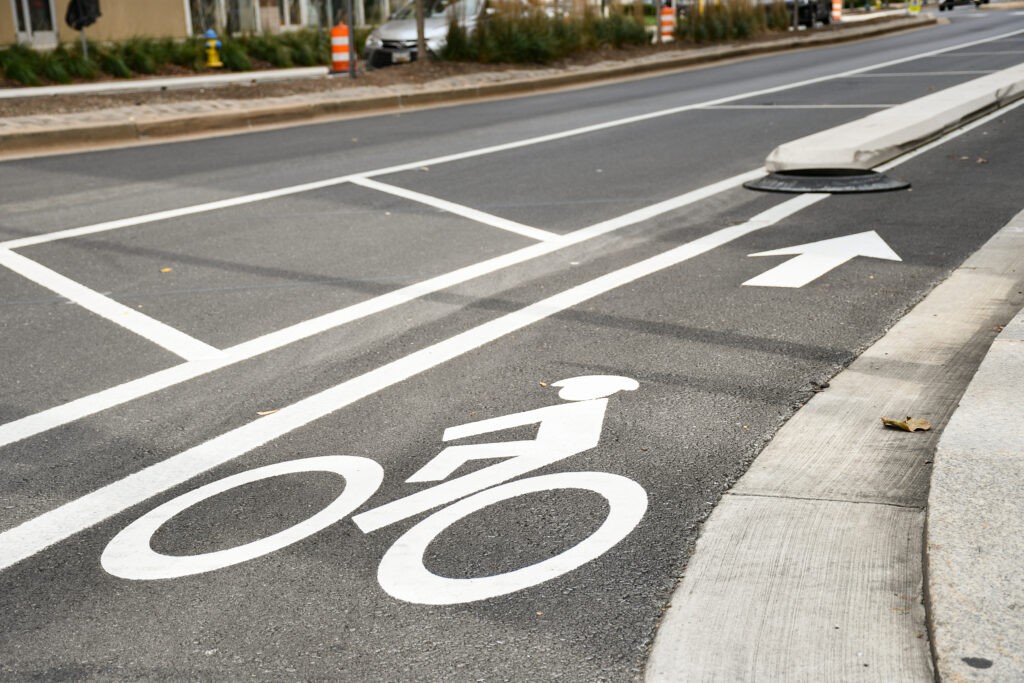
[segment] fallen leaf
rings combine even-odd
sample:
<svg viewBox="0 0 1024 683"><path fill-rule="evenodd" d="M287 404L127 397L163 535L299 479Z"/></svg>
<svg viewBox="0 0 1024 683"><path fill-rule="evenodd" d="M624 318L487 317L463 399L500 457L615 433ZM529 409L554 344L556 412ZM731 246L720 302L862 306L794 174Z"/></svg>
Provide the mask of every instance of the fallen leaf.
<svg viewBox="0 0 1024 683"><path fill-rule="evenodd" d="M881 419L884 426L902 430L909 432L930 430L931 426L930 422L924 419L918 419L908 416L903 420L898 420L882 417Z"/></svg>
<svg viewBox="0 0 1024 683"><path fill-rule="evenodd" d="M279 411L279 409L274 409L270 410L262 411L257 411L257 415L260 416L264 416L268 415L273 414Z"/></svg>
<svg viewBox="0 0 1024 683"><path fill-rule="evenodd" d="M173 271L173 268L169 267L165 267L160 269L161 274L162 273L169 273Z"/></svg>
<svg viewBox="0 0 1024 683"><path fill-rule="evenodd" d="M542 387L548 387L549 385L548 383L541 381L539 381L538 384Z"/></svg>

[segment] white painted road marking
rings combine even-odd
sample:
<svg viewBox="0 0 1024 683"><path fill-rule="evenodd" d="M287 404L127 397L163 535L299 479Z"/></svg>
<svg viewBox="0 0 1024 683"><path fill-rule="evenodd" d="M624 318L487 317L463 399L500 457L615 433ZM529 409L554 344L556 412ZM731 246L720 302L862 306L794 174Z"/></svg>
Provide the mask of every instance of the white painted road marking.
<svg viewBox="0 0 1024 683"><path fill-rule="evenodd" d="M600 295L695 257L754 232L771 226L785 218L824 199L828 195L802 195L789 200L739 225L724 228L655 256L584 283L483 324L308 397L267 416L237 428L49 511L0 534L0 570L13 565L65 539L292 431L378 392L526 327Z"/></svg>
<svg viewBox="0 0 1024 683"><path fill-rule="evenodd" d="M322 456L288 461L250 470L216 481L183 494L155 508L122 530L106 547L101 556L101 564L108 573L125 579L146 580L175 578L216 570L262 556L288 546L322 530L343 518L362 505L379 487L383 479L383 469L378 463L367 458L350 456ZM330 472L342 476L345 483L341 494L327 506L309 518L277 533L236 547L196 555L174 556L159 553L151 549L151 537L168 521L188 508L231 489L265 479L299 472Z"/></svg>
<svg viewBox="0 0 1024 683"><path fill-rule="evenodd" d="M756 253L747 255L753 257L793 255L797 257L791 259L754 278L743 283L744 286L799 288L858 256L898 261L903 261L874 230L860 233L791 247Z"/></svg>
<svg viewBox="0 0 1024 683"><path fill-rule="evenodd" d="M764 169L758 169L729 178L603 222L469 266L394 291L296 324L223 350L217 358L193 361L160 371L25 417L0 426L0 447L122 404L326 331L451 287L595 238L693 204L762 176Z"/></svg>
<svg viewBox="0 0 1024 683"><path fill-rule="evenodd" d="M351 182L357 185L407 199L467 218L486 225L507 231L540 241L544 241L557 238L559 234L528 226L445 200L396 186L383 183L367 178L355 178Z"/></svg>
<svg viewBox="0 0 1024 683"><path fill-rule="evenodd" d="M502 462L412 495L358 516L366 519L383 510L371 523L354 522L366 533L430 509L454 503L421 521L397 540L383 558L378 575L382 587L396 598L422 604L457 604L499 596L548 581L599 557L628 535L641 522L647 507L647 493L634 481L610 473L579 472L533 477L509 483L512 479L598 446L610 396L620 391L634 391L639 385L634 379L618 376L581 376L554 382L564 403L445 429L445 441L497 432L516 426L540 424L534 440L454 446L445 449L406 482L444 480L468 460L502 458ZM352 456L327 456L286 461L229 476L183 494L156 507L118 533L102 552L101 564L108 573L131 581L177 578L225 568L269 554L319 532L350 514L376 492L384 478L381 466L368 458ZM579 489L597 493L607 500L610 512L601 527L577 545L546 560L501 575L463 579L442 578L431 573L423 566L423 550L450 525L485 507L529 493L562 489ZM237 487L281 475L314 471L334 472L345 478L344 492L327 507L292 527L240 546L196 555L172 556L152 551L151 539L166 522L203 501ZM433 493L429 503L422 505L423 495Z"/></svg>
<svg viewBox="0 0 1024 683"><path fill-rule="evenodd" d="M221 351L170 326L100 294L34 261L6 249L0 249L0 264L10 270L92 312L154 343L188 361L197 361L219 356Z"/></svg>

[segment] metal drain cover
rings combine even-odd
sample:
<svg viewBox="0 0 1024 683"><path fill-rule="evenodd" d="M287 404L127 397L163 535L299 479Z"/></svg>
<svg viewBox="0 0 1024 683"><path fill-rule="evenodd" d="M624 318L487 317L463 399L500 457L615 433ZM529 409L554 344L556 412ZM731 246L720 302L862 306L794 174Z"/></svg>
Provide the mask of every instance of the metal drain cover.
<svg viewBox="0 0 1024 683"><path fill-rule="evenodd" d="M851 169L809 169L772 173L760 179L744 183L744 187L754 190L787 193L848 193L881 192L905 189L910 187L910 183L890 178L884 174L876 172Z"/></svg>

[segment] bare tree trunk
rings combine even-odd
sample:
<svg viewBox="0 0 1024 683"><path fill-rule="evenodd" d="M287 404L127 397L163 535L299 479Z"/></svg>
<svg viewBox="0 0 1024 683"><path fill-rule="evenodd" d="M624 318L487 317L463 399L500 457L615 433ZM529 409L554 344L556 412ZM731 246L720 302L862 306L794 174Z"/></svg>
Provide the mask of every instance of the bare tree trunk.
<svg viewBox="0 0 1024 683"><path fill-rule="evenodd" d="M415 0L416 27L417 39L417 60L426 60L427 56L426 52L425 29L425 15L424 0Z"/></svg>

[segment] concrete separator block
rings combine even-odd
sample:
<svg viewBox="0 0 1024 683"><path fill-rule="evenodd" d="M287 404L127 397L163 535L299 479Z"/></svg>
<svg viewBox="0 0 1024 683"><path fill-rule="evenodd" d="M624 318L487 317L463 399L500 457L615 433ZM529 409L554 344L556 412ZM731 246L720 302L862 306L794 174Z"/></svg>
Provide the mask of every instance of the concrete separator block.
<svg viewBox="0 0 1024 683"><path fill-rule="evenodd" d="M861 119L781 145L770 153L766 161L766 169L770 172L792 171L814 169L842 169L869 170L895 158L975 118L1024 96L1024 64L1015 66L873 114Z"/></svg>

